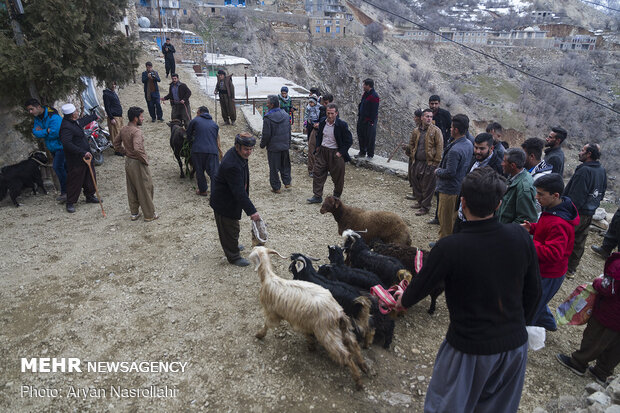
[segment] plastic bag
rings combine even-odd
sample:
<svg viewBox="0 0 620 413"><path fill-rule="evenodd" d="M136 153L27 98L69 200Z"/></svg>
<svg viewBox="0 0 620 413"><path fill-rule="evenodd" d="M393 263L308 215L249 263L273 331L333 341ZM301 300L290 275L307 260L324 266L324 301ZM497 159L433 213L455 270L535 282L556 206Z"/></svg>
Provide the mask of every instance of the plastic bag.
<svg viewBox="0 0 620 413"><path fill-rule="evenodd" d="M546 328L534 326L525 326L528 333L528 348L531 350L536 351L541 349L545 347L546 332L545 329Z"/></svg>
<svg viewBox="0 0 620 413"><path fill-rule="evenodd" d="M596 299L596 292L591 283L579 285L557 309L555 318L558 325L581 325L587 323L591 315L595 299Z"/></svg>

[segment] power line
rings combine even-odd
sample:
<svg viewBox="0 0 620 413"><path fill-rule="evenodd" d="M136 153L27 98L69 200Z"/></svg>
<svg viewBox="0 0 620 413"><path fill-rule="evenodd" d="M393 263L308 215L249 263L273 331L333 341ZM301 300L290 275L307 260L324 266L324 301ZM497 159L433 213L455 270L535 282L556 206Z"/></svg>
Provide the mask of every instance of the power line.
<svg viewBox="0 0 620 413"><path fill-rule="evenodd" d="M602 7L613 11L620 12L620 9L613 8L608 6L604 5L594 2L586 0L580 0L585 3L589 3L595 5L599 7Z"/></svg>
<svg viewBox="0 0 620 413"><path fill-rule="evenodd" d="M589 101L613 112L620 115L620 111L614 109L613 107L590 98L577 92L558 84L527 72L517 67L504 62L497 58L489 54L473 48L464 44L455 41L421 24L415 22L405 17L396 14L380 6L374 4L367 0L359 0L370 5L377 9L411 23L438 36L447 41L491 59L502 65L510 68L524 75L559 88Z"/></svg>

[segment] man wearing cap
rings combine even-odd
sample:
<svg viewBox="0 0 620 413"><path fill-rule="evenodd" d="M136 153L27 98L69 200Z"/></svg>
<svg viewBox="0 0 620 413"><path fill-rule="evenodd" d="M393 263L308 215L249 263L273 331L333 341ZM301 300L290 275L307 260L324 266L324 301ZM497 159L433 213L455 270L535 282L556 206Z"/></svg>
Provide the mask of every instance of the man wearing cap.
<svg viewBox="0 0 620 413"><path fill-rule="evenodd" d="M145 63L146 69L142 74L142 82L144 85L144 91L148 109L152 122L155 122L156 118L163 123L163 114L160 102L160 96L158 84L161 80L157 72L153 70L153 64L149 61Z"/></svg>
<svg viewBox="0 0 620 413"><path fill-rule="evenodd" d="M236 120L235 91L232 79L232 74L227 76L225 71L220 69L217 74L217 81L214 93L219 96L222 117L226 125L230 124L234 125Z"/></svg>
<svg viewBox="0 0 620 413"><path fill-rule="evenodd" d="M281 193L281 184L284 183L286 189L291 188L291 167L289 151L290 146L291 127L287 113L279 107L279 100L277 96L270 94L267 98L267 103L268 112L264 115L260 148L267 148L268 153L269 177L272 193Z"/></svg>
<svg viewBox="0 0 620 413"><path fill-rule="evenodd" d="M212 182L212 193L209 205L213 208L220 242L229 263L242 267L249 265L249 262L240 255L239 237L241 213L242 209L254 221L260 221L260 216L249 197L249 174L248 159L254 148L257 140L250 134L246 132L236 135L234 147L227 151Z"/></svg>
<svg viewBox="0 0 620 413"><path fill-rule="evenodd" d="M279 95L278 94L280 109L284 110L289 116L290 123L292 124L293 114L294 110L293 103L291 98L288 94L289 90L287 86L283 86Z"/></svg>
<svg viewBox="0 0 620 413"><path fill-rule="evenodd" d="M174 47L170 42L170 38L165 38L165 42L162 46L162 51L164 55L165 62L166 78L167 78L169 74L175 74L175 65L174 54L176 51Z"/></svg>
<svg viewBox="0 0 620 413"><path fill-rule="evenodd" d="M191 111L189 99L191 95L191 91L186 84L180 82L178 74L174 73L171 76L172 81L169 87L169 92L165 97L161 98L162 101L171 100L171 120L178 119L182 121L183 124L186 129L191 119Z"/></svg>
<svg viewBox="0 0 620 413"><path fill-rule="evenodd" d="M74 204L78 201L81 187L88 203L99 203L99 199L95 195L95 183L92 178L88 166L83 159L93 159L87 137L85 136L83 127L97 118L95 113L78 119L79 113L73 104L69 103L62 106L62 110L64 117L61 123L59 134L63 146L66 159L67 169L67 183L66 188L67 192L66 207L67 212L71 213L75 212ZM92 171L95 176L95 169L93 164Z"/></svg>

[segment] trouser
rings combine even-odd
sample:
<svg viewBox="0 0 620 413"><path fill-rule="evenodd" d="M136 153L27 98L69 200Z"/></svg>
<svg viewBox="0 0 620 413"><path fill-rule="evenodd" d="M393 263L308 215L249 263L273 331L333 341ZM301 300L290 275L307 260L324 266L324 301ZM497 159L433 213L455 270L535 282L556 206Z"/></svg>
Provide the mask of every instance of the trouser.
<svg viewBox="0 0 620 413"><path fill-rule="evenodd" d="M120 131L124 125L124 121L122 116L118 117L112 117L116 121L112 124L108 119L108 127L110 135L111 142L114 144L118 135L119 135ZM121 152L123 148L115 146L114 149L117 152ZM118 143L120 144L121 142L119 139Z"/></svg>
<svg viewBox="0 0 620 413"><path fill-rule="evenodd" d="M66 194L67 190L66 186L67 180L67 167L66 163L65 156L63 149L59 149L53 153L53 169L58 179L60 186L60 190L61 194Z"/></svg>
<svg viewBox="0 0 620 413"><path fill-rule="evenodd" d="M168 59L167 57L165 60L165 66L166 76L167 78L169 74L174 74L176 69L176 63L174 59L175 58Z"/></svg>
<svg viewBox="0 0 620 413"><path fill-rule="evenodd" d="M413 195L421 206L428 211L431 207L432 200L436 185L435 166L430 165L423 161L415 161L412 166L411 181L412 191Z"/></svg>
<svg viewBox="0 0 620 413"><path fill-rule="evenodd" d="M359 153L360 156L364 156L373 157L375 150L375 143L377 123L371 124L368 122L364 122L358 121L357 128L357 132L359 143L360 148Z"/></svg>
<svg viewBox="0 0 620 413"><path fill-rule="evenodd" d="M150 172L149 167L138 160L125 156L125 162L126 180L128 200L130 211L132 215L137 215L141 207L145 219L149 219L155 217L155 210L153 202L154 188Z"/></svg>
<svg viewBox="0 0 620 413"><path fill-rule="evenodd" d="M91 176L88 165L84 161L80 161L74 165L68 165L67 182L66 186L67 194L67 204L74 204L78 201L80 193L80 189L83 189L83 193L87 198L95 194L95 185ZM96 173L94 165L91 162L93 173L96 180Z"/></svg>
<svg viewBox="0 0 620 413"><path fill-rule="evenodd" d="M212 182L213 178L217 172L219 167L219 154L201 153L192 153L191 156L192 163L196 174L196 179L199 191L202 192L206 192L209 186L206 179L205 174L207 174Z"/></svg>
<svg viewBox="0 0 620 413"><path fill-rule="evenodd" d="M275 190L281 189L281 181L286 185L291 185L291 164L288 150L285 151L268 152L269 178L271 187Z"/></svg>
<svg viewBox="0 0 620 413"><path fill-rule="evenodd" d="M240 227L239 220L225 217L214 212L215 221L217 226L218 234L221 245L228 261L232 263L241 258L239 247L239 237Z"/></svg>
<svg viewBox="0 0 620 413"><path fill-rule="evenodd" d="M596 375L603 377L608 377L612 375L616 366L620 363L620 332L608 328L604 326L593 316L591 316L583 333L580 349L572 353L571 358L575 365L581 369L585 369L590 361L597 360L594 368Z"/></svg>
<svg viewBox="0 0 620 413"><path fill-rule="evenodd" d="M548 304L555 295L561 286L565 277L564 275L557 278L541 278L541 295L536 312L530 325L542 327L550 331L555 331L557 327L554 316L548 306Z"/></svg>
<svg viewBox="0 0 620 413"><path fill-rule="evenodd" d="M522 392L527 361L527 342L515 349L500 353L488 355L478 355L464 353L456 350L445 339L440 347L434 366L431 380L426 395L424 409L425 413L441 413L445 412L458 413L474 412L478 413L517 412Z"/></svg>
<svg viewBox="0 0 620 413"><path fill-rule="evenodd" d="M569 258L568 264L568 268L569 272L575 272L578 266L585 249L585 245L589 230L589 227L592 221L592 216L584 215L580 215L580 221L579 225L575 229L575 234L574 247L572 252Z"/></svg>
<svg viewBox="0 0 620 413"><path fill-rule="evenodd" d="M457 193L454 195L439 193L438 210L438 216L440 228L439 231L439 240L453 233L453 228L457 213L456 208L458 197Z"/></svg>
<svg viewBox="0 0 620 413"><path fill-rule="evenodd" d="M313 128L313 129L309 136L308 141L308 158L307 165L309 174L313 173L313 172L316 156L314 152L316 148L316 138L317 130Z"/></svg>
<svg viewBox="0 0 620 413"><path fill-rule="evenodd" d="M147 100L147 105L150 116L152 120L159 119L159 120L163 120L163 114L159 98L152 97L150 100Z"/></svg>
<svg viewBox="0 0 620 413"><path fill-rule="evenodd" d="M229 123L234 123L236 120L236 109L234 101L228 94L222 94L220 91L219 95L220 99L220 104L222 115L224 122Z"/></svg>
<svg viewBox="0 0 620 413"><path fill-rule="evenodd" d="M602 248L610 254L616 248L620 251L620 207L614 214L608 229L604 236L602 244Z"/></svg>
<svg viewBox="0 0 620 413"><path fill-rule="evenodd" d="M329 171L334 185L333 196L340 197L343 191L345 171L345 162L342 156L339 157L335 154L339 151L322 146L317 151L313 173L313 194L318 197L322 197L324 185Z"/></svg>
<svg viewBox="0 0 620 413"><path fill-rule="evenodd" d="M184 124L184 126L186 129L191 119L191 108L189 102L184 104L180 103L171 103L171 120L177 119L181 120Z"/></svg>

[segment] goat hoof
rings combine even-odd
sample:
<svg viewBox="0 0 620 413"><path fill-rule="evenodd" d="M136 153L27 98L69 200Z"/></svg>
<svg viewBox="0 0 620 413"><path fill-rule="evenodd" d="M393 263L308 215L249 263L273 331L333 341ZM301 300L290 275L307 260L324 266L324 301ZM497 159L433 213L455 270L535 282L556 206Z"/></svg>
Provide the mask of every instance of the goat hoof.
<svg viewBox="0 0 620 413"><path fill-rule="evenodd" d="M257 339L261 339L261 340L265 337L266 333L259 332L255 334L255 336Z"/></svg>
<svg viewBox="0 0 620 413"><path fill-rule="evenodd" d="M428 311L427 309L427 313L430 315L433 315L435 311L435 309L430 309Z"/></svg>
<svg viewBox="0 0 620 413"><path fill-rule="evenodd" d="M181 179L184 179L185 177L184 173L183 175L182 173L180 176Z"/></svg>

